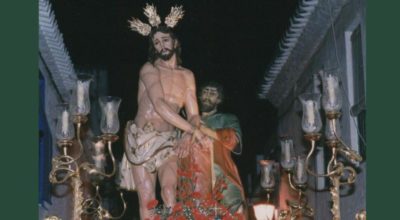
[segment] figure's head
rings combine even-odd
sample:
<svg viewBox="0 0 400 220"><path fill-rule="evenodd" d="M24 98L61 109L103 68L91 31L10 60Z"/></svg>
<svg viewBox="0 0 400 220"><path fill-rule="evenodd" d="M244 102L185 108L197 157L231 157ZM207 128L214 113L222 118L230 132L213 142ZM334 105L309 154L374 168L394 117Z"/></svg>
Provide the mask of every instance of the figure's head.
<svg viewBox="0 0 400 220"><path fill-rule="evenodd" d="M154 63L155 60L159 58L163 60L168 60L175 54L176 56L178 66L181 64L181 57L180 59L181 49L180 44L177 38L173 32L171 28L162 25L156 28L153 28L149 35L149 54L148 58L149 62Z"/></svg>
<svg viewBox="0 0 400 220"><path fill-rule="evenodd" d="M201 111L204 112L209 112L214 110L217 109L218 105L222 103L224 95L223 89L222 85L216 82L212 81L208 82L201 86L199 95L200 107Z"/></svg>
<svg viewBox="0 0 400 220"><path fill-rule="evenodd" d="M149 48L148 61L154 64L155 60L159 58L165 60L169 60L175 53L176 61L179 66L181 62L180 56L181 50L178 39L177 39L172 30L177 24L179 20L183 18L184 14L183 7L179 6L171 7L170 13L166 16L164 20L164 24L162 24L160 16L158 15L156 7L154 5L146 4L144 11L145 16L148 18L149 24L142 22L140 19L132 17L132 19L127 21L130 23L130 29L144 36L149 36Z"/></svg>

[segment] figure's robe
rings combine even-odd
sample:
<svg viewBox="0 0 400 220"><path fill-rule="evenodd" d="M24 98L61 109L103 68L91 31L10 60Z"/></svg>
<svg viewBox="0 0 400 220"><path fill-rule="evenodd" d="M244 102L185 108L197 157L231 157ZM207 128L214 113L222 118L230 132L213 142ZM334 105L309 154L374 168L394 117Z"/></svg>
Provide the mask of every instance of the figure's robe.
<svg viewBox="0 0 400 220"><path fill-rule="evenodd" d="M244 203L245 199L244 193L238 170L231 156L231 152L238 154L240 154L242 150L241 142L241 131L239 122L236 116L231 114L217 113L204 118L203 116L202 120L206 125L208 127L216 131L219 139L214 141L214 171L217 177L221 175L225 176L228 188L222 192L223 196L222 202L232 213L237 211L238 208Z"/></svg>

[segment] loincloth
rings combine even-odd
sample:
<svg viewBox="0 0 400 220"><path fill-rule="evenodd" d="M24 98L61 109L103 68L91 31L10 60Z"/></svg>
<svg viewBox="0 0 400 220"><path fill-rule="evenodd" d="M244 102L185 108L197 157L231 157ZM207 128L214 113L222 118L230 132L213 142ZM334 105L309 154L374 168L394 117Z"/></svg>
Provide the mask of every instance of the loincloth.
<svg viewBox="0 0 400 220"><path fill-rule="evenodd" d="M163 163L176 154L173 148L176 144L177 132L175 131L159 132L155 130L151 123L146 124L143 129L139 128L131 121L129 121L125 130L125 141L124 145L125 151L120 166L119 174L117 181L121 188L129 190L135 190L135 187L131 165L142 166L150 173L156 172L159 167L163 165Z"/></svg>

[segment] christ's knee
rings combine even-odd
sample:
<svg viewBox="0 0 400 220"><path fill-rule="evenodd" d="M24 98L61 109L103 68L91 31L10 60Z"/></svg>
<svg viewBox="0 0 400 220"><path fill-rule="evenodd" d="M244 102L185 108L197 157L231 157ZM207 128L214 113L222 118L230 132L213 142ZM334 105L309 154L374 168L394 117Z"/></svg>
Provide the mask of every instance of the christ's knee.
<svg viewBox="0 0 400 220"><path fill-rule="evenodd" d="M162 198L165 204L170 207L174 205L175 204L176 188L176 184L167 184L163 186L162 186L161 190Z"/></svg>

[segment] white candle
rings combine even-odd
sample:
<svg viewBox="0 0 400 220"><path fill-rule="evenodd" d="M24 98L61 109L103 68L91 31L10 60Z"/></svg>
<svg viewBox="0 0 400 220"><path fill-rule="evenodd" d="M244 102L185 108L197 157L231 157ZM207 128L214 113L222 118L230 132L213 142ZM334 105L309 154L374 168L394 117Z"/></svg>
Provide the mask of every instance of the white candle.
<svg viewBox="0 0 400 220"><path fill-rule="evenodd" d="M113 121L113 107L111 102L108 102L106 105L106 121L107 127L112 127Z"/></svg>
<svg viewBox="0 0 400 220"><path fill-rule="evenodd" d="M64 135L68 134L69 124L69 120L68 122L69 116L69 114L67 110L66 110L62 112L62 134Z"/></svg>
<svg viewBox="0 0 400 220"><path fill-rule="evenodd" d="M327 80L327 87L329 103L333 105L336 102L335 87L337 85L337 81L336 80L332 75L328 75Z"/></svg>
<svg viewBox="0 0 400 220"><path fill-rule="evenodd" d="M284 148L285 152L284 153L285 157L285 161L288 162L290 162L290 156L291 158L290 151L290 144L288 140L286 140L284 144Z"/></svg>
<svg viewBox="0 0 400 220"><path fill-rule="evenodd" d="M84 83L83 83L79 81L78 80L77 89L77 105L78 109L80 109L84 108Z"/></svg>
<svg viewBox="0 0 400 220"><path fill-rule="evenodd" d="M99 154L101 155L97 155L93 156L94 163L96 168L98 169L102 169L103 165L103 160L104 162L105 158L104 154Z"/></svg>
<svg viewBox="0 0 400 220"><path fill-rule="evenodd" d="M297 168L297 178L301 184L302 182L303 184L302 180L304 171L304 166L303 161L299 158L298 157Z"/></svg>
<svg viewBox="0 0 400 220"><path fill-rule="evenodd" d="M265 178L265 183L267 186L270 182L270 173L269 166L267 165L264 170L265 170L264 176Z"/></svg>
<svg viewBox="0 0 400 220"><path fill-rule="evenodd" d="M95 155L103 154L104 152L104 144L101 140L99 141L95 143L94 142Z"/></svg>
<svg viewBox="0 0 400 220"><path fill-rule="evenodd" d="M307 121L310 125L314 125L315 121L314 110L314 102L310 100L306 101L306 111Z"/></svg>

